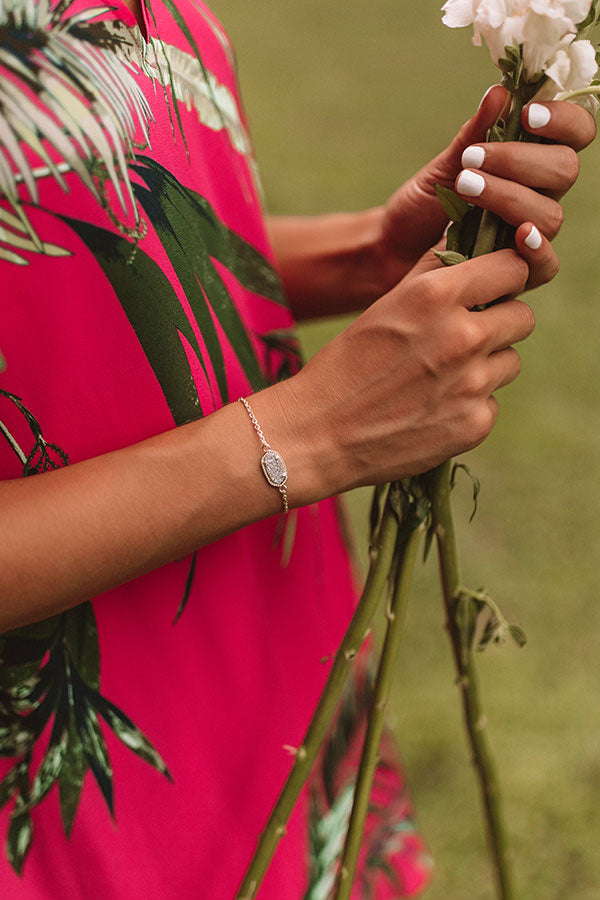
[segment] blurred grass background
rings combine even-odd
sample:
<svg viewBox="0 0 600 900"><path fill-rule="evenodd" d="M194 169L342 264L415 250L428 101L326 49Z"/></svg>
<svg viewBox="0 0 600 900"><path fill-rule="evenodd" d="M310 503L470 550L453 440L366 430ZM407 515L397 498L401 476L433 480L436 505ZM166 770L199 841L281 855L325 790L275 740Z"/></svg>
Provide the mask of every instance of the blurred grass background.
<svg viewBox="0 0 600 900"><path fill-rule="evenodd" d="M600 145L582 153L583 175L566 200L566 224L556 243L563 269L554 283L529 296L539 319L535 335L522 348L523 372L517 384L501 392L501 418L491 438L467 459L483 483L478 517L468 525L470 489L465 480L455 494L465 580L472 587L486 585L510 619L523 625L530 639L524 651L507 645L489 650L479 658L492 740L503 780L507 820L514 852L519 900L597 900L600 896L600 610L598 584L600 557L599 288L600 201L597 186ZM497 76L485 50L471 47L469 30L451 31L441 24L440 1L362 0L352 1L212 0L237 47L242 85L271 212L306 213L361 208L378 203L448 142ZM437 865L430 900L490 900L494 896L485 851L478 795L468 759L443 618L434 560L419 572L410 608L394 695L393 724L399 737L422 828ZM307 354L313 353L345 324L341 319L308 324L301 329ZM362 490L349 496L360 547L366 547L366 512L370 492Z"/></svg>

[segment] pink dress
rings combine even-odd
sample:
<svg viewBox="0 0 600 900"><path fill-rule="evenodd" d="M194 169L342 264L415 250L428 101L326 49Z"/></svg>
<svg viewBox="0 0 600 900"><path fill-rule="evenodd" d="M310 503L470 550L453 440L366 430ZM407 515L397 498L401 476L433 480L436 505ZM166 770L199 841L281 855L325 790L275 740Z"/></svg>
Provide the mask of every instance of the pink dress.
<svg viewBox="0 0 600 900"><path fill-rule="evenodd" d="M264 227L250 139L237 92L231 46L219 23L201 0L151 0L144 10L143 32L120 0L108 9L85 2L53 4L0 0L0 195L0 350L6 364L0 376L0 479L28 476L115 450L199 417L297 371L299 361L291 314L285 302ZM170 900L233 900L262 828L292 762L285 746L299 745L357 598L334 500L294 512L282 534L279 516L263 521L44 623L0 636L1 831L0 896L5 900ZM365 704L361 680L348 693L336 735L290 823L259 895L260 900L325 900L337 857ZM400 771L395 765L380 771L377 808L371 818L356 897L415 897L427 882L429 868Z"/></svg>

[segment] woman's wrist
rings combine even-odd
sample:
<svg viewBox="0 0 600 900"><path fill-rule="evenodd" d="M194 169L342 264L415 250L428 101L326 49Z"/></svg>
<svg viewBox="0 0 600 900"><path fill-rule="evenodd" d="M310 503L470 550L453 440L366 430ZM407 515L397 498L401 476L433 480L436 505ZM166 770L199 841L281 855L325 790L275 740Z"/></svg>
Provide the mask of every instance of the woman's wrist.
<svg viewBox="0 0 600 900"><path fill-rule="evenodd" d="M337 213L312 217L272 217L269 221L269 230L286 292L296 319L302 319L339 314L364 309L396 283L395 277L398 268L390 254L383 235L384 207L374 207L361 212L351 213Z"/></svg>
<svg viewBox="0 0 600 900"><path fill-rule="evenodd" d="M271 447L283 456L288 472L287 492L290 508L307 505L333 495L343 490L345 486L340 479L339 451L333 436L333 430L323 418L321 410L324 406L311 399L309 387L302 372L292 378L264 390L250 398L255 415ZM260 443L255 436L257 477L262 478L260 470ZM252 429L250 419L247 428Z"/></svg>

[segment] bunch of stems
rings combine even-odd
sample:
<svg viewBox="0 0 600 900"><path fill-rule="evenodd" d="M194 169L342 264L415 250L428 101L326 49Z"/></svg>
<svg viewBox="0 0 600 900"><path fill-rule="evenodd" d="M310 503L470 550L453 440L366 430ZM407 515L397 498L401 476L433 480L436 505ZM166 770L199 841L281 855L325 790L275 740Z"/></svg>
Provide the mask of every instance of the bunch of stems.
<svg viewBox="0 0 600 900"><path fill-rule="evenodd" d="M467 590L462 583L450 498L452 487L452 462L448 461L430 472L404 482L390 485L372 551L372 560L364 590L354 615L334 660L330 674L301 746L295 750L292 769L258 842L257 848L235 900L254 900L298 796L312 769L344 689L352 664L371 628L371 623L388 584L390 572L394 573L391 597L386 613L387 624L368 715L367 725L348 829L333 896L337 900L350 900L378 757L379 748L420 538L428 528L436 539L447 630L451 645L467 737L479 783L487 834L499 900L512 900L514 895L508 846L503 820L498 779L486 729L487 721L482 707L472 648L465 638L459 622L458 612L461 601L475 599L475 593ZM484 210L471 256L479 256L497 249L501 219ZM521 140L521 109L528 98L525 89L514 93L501 140ZM427 514L415 514L416 498L425 499Z"/></svg>

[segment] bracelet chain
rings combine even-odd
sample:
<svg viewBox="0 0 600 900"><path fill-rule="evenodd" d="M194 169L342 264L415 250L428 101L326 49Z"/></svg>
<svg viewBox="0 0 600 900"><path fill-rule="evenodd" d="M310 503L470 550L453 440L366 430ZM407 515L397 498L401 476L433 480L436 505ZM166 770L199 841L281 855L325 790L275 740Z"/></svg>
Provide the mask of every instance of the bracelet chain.
<svg viewBox="0 0 600 900"><path fill-rule="evenodd" d="M248 401L244 397L239 397L238 400L245 408L260 441L263 453L262 464L263 472L268 483L272 486L277 488L281 495L284 514L288 513L289 509L287 491L287 472L284 461L277 451L273 451L264 434ZM268 467L265 467L265 461L267 454L269 454L276 457L283 467L283 480L276 483L269 476L268 471Z"/></svg>

